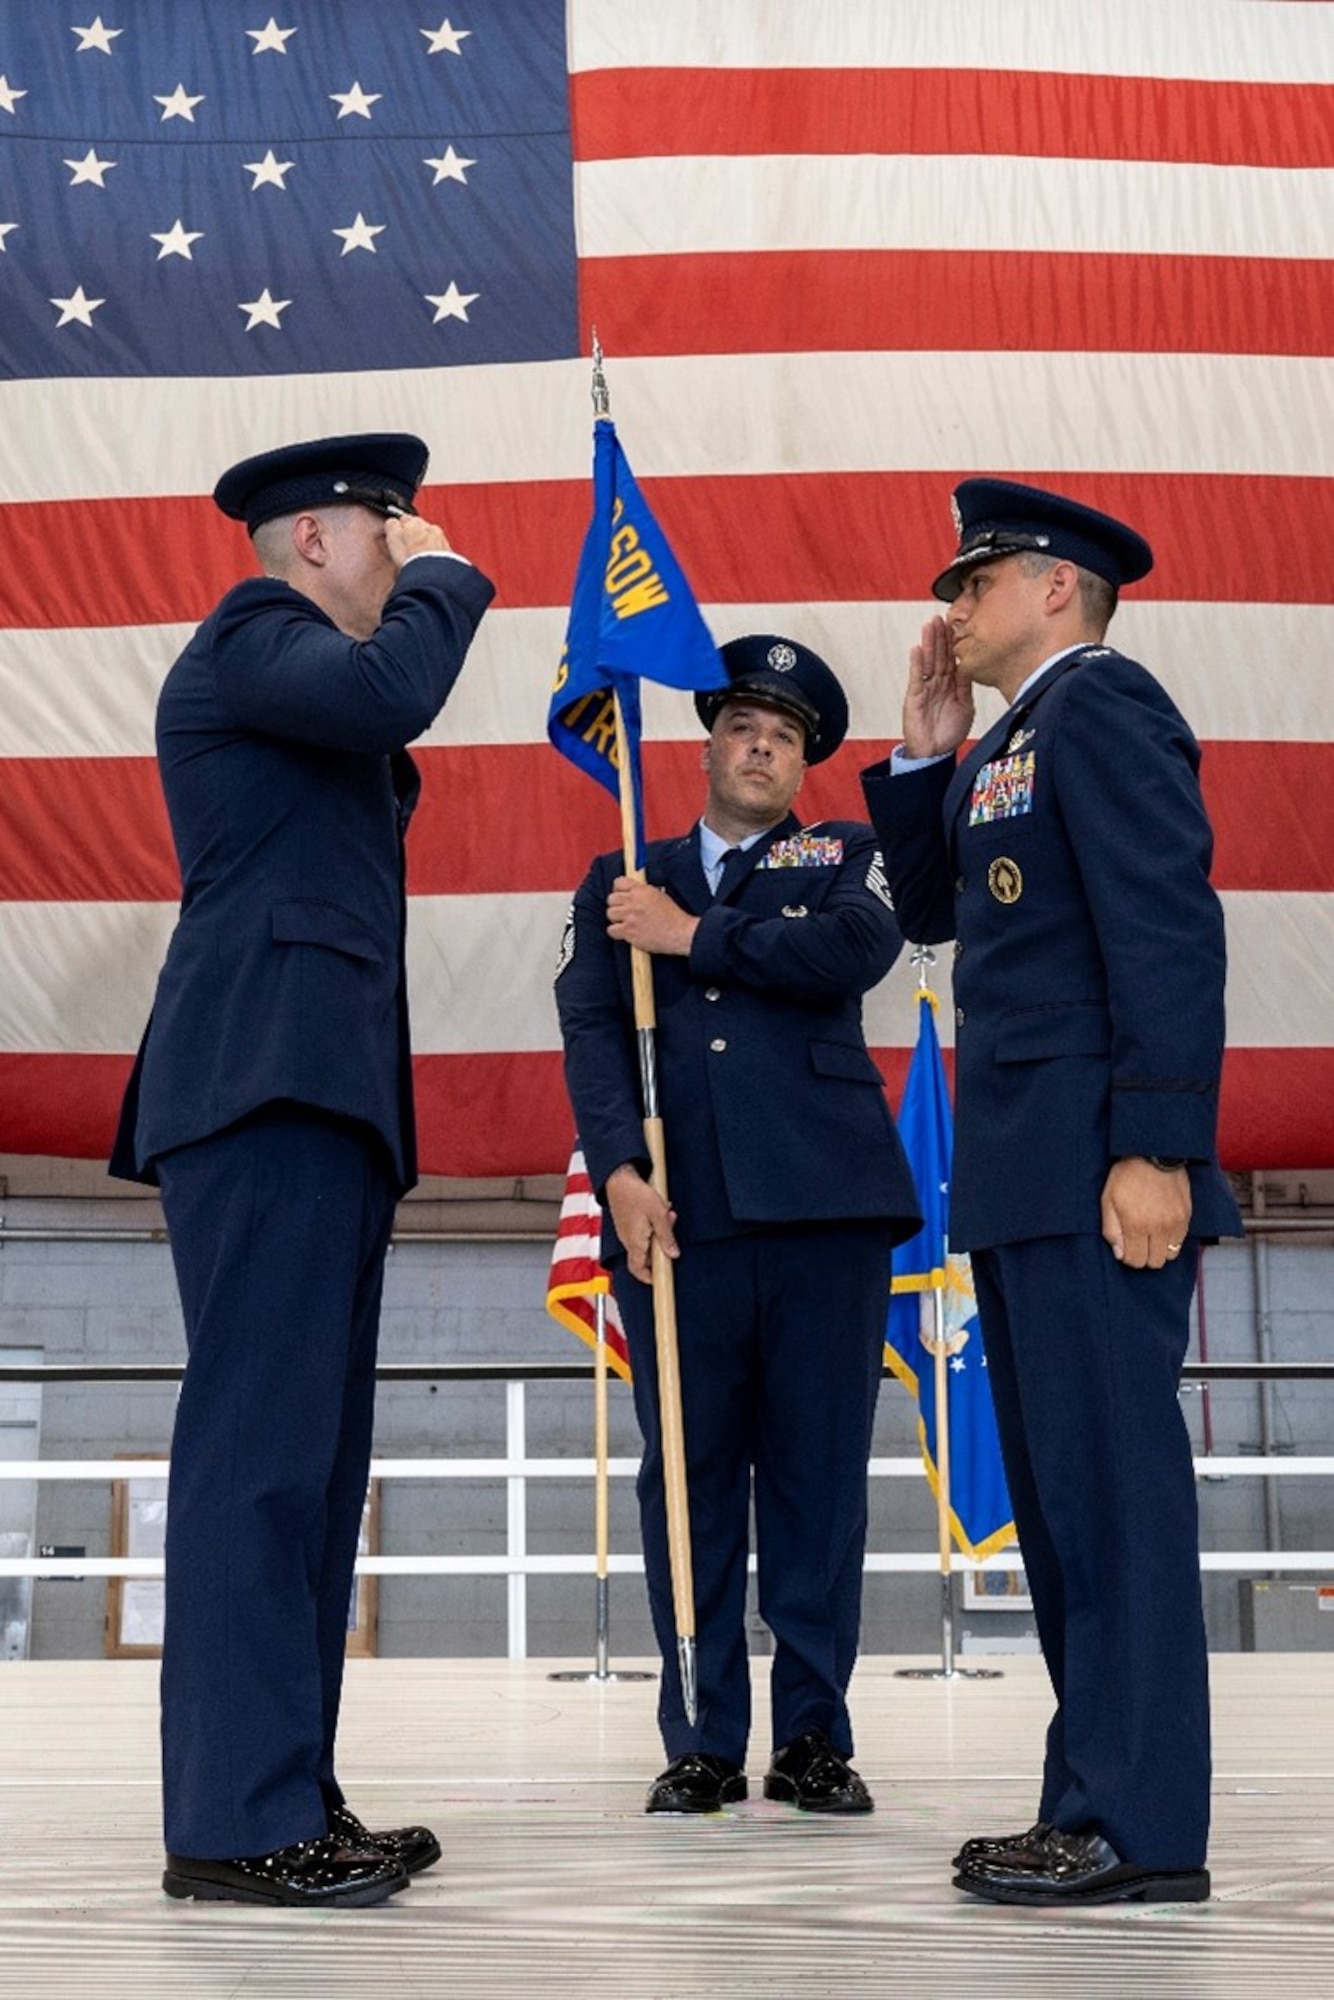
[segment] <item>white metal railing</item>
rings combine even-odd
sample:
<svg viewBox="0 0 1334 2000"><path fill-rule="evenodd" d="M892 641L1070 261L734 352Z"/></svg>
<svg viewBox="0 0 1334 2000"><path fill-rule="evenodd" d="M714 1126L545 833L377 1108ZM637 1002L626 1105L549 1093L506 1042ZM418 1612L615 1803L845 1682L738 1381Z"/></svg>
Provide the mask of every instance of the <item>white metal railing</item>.
<svg viewBox="0 0 1334 2000"><path fill-rule="evenodd" d="M592 1457L529 1458L526 1449L526 1385L523 1379L506 1379L506 1449L501 1457L383 1458L372 1460L371 1477L379 1480L504 1479L507 1490L506 1549L481 1555L366 1555L356 1564L360 1575L504 1576L508 1583L508 1658L527 1657L527 1579L531 1576L595 1574L595 1556L590 1552L538 1555L527 1548L527 1487L534 1480L593 1480L597 1467ZM165 1478L164 1460L124 1458L0 1462L0 1479L22 1481L117 1481ZM101 1577L156 1578L164 1574L162 1557L35 1557L0 1558L0 1576L40 1579ZM1199 1561L1205 1570L1334 1574L1334 1550L1247 1549L1203 1551ZM1200 1457L1194 1461L1198 1480L1327 1476L1334 1473L1334 1456ZM867 1573L940 1573L940 1553L932 1551L867 1552ZM871 1478L922 1478L921 1457L872 1457L869 1468ZM1019 1550L1009 1550L981 1564L955 1552L950 1560L953 1572L1022 1569ZM610 1574L643 1573L641 1554L610 1555ZM608 1460L609 1478L633 1478L638 1471L638 1459L619 1457Z"/></svg>

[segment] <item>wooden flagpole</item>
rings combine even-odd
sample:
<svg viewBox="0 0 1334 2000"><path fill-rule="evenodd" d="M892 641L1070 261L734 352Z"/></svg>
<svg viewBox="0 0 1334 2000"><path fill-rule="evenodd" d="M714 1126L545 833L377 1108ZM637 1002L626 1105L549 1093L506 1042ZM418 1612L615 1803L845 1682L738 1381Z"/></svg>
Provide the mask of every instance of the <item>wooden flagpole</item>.
<svg viewBox="0 0 1334 2000"><path fill-rule="evenodd" d="M673 1266L655 1234L651 1257L660 1423L670 1565L682 1695L687 1718L693 1727L697 1717L696 1635L688 1488L686 1477ZM631 956L633 1001L643 1100L643 1129L651 1167L650 1183L666 1204L669 1200L663 1126L657 1098L656 1051L656 1011L650 954L632 945ZM635 808L628 742L619 694L614 696L625 872L638 881L646 880L643 868L635 865L637 846Z"/></svg>
<svg viewBox="0 0 1334 2000"><path fill-rule="evenodd" d="M685 1714L693 1727L698 1713L695 1611L688 1489L686 1476L673 1265L654 1236L651 1255L659 1409L669 1553L680 1678ZM656 1062L656 1016L651 955L640 948L631 946L632 990L643 1104L643 1126L652 1186L666 1204L669 1200L663 1127L658 1102ZM615 729L624 871L638 882L647 879L638 863L638 823L629 740L619 691L613 690ZM610 422L609 395L602 367L602 350L594 329L592 390L595 422Z"/></svg>

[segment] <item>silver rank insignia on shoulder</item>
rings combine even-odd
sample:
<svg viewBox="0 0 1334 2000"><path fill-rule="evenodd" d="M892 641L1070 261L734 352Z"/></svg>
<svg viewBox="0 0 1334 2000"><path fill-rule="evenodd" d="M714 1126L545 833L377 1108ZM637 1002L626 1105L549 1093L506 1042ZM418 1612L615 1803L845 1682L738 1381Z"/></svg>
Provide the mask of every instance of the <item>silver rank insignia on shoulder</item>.
<svg viewBox="0 0 1334 2000"><path fill-rule="evenodd" d="M558 952L553 981L558 980L571 963L575 954L576 929L575 906L572 900L568 910Z"/></svg>
<svg viewBox="0 0 1334 2000"><path fill-rule="evenodd" d="M868 868L865 883L866 889L880 900L891 912L895 907L884 869L881 851L877 849L874 853Z"/></svg>
<svg viewBox="0 0 1334 2000"><path fill-rule="evenodd" d="M1016 753L1036 737L1036 729L1017 729L1007 745L1007 754Z"/></svg>

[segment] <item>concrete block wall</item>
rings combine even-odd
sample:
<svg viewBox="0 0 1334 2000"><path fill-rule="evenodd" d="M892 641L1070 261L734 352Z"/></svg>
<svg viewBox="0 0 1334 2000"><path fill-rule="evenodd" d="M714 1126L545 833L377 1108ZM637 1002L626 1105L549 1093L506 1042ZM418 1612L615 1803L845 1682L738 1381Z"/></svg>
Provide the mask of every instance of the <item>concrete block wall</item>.
<svg viewBox="0 0 1334 2000"><path fill-rule="evenodd" d="M47 1362L180 1360L184 1346L169 1249L163 1240L44 1241L0 1235L0 1349L39 1349ZM388 1261L381 1353L385 1361L579 1359L587 1351L544 1311L550 1235L538 1240L400 1241ZM508 1589L503 1578L388 1577L380 1581L379 1644L384 1655L503 1654ZM47 1458L141 1456L169 1450L175 1385L72 1384L43 1391L41 1452ZM415 1382L380 1386L375 1447L378 1456L503 1455L506 1443L503 1384ZM387 1553L484 1554L506 1546L506 1497L503 1481L453 1479L389 1483L382 1492L381 1547ZM1334 1247L1278 1242L1268 1251L1273 1347L1278 1359L1330 1358ZM865 1650L933 1654L940 1646L940 1579L931 1574L867 1576ZM1253 1359L1255 1354L1255 1265L1246 1245L1222 1245L1206 1254L1203 1334L1210 1359ZM37 1658L94 1657L103 1651L106 1584L91 1580L39 1582L32 1593L31 1652ZM527 1599L528 1650L535 1655L593 1657L594 1581L581 1576L532 1578ZM526 1386L527 1448L532 1457L592 1456L592 1384L539 1381ZM105 1481L43 1483L37 1509L37 1541L109 1553L112 1493ZM1190 1391L1185 1404L1196 1448L1232 1456L1259 1448L1259 1390L1251 1383ZM537 1553L592 1550L592 1490L581 1481L529 1483L527 1545ZM873 1482L871 1549L932 1552L936 1545L934 1504L924 1478ZM1232 1478L1200 1485L1203 1547L1261 1547L1265 1531L1262 1480ZM1305 1453L1334 1453L1334 1385L1308 1382L1272 1392L1272 1433L1277 1445ZM80 1197L3 1204L0 1222L70 1230L153 1220L153 1206ZM1334 1489L1327 1480L1275 1481L1283 1545L1307 1549L1334 1545ZM611 1585L613 1657L653 1652L641 1578L616 1576ZM916 1454L915 1407L897 1381L885 1380L874 1451L889 1458ZM1211 1641L1224 1650L1240 1644L1237 1577L1205 1576ZM638 1551L633 1481L617 1480L611 1491L611 1546L616 1553ZM611 1452L621 1458L638 1456L630 1390L613 1380L610 1393ZM1017 1634L1032 1623L1021 1613L970 1612L958 1622L982 1634Z"/></svg>

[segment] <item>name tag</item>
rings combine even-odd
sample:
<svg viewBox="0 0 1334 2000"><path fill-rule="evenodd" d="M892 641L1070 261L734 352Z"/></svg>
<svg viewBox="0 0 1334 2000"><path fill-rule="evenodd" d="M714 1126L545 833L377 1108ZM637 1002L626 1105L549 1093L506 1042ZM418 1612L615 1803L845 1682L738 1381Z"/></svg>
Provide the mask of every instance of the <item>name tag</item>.
<svg viewBox="0 0 1334 2000"><path fill-rule="evenodd" d="M841 838L800 834L774 842L758 865L756 869L783 869L814 867L833 867L841 865L843 860L843 842Z"/></svg>
<svg viewBox="0 0 1334 2000"><path fill-rule="evenodd" d="M1003 757L984 765L975 778L970 799L969 825L973 826L1032 813L1035 770L1035 753L1030 750L1022 754Z"/></svg>

